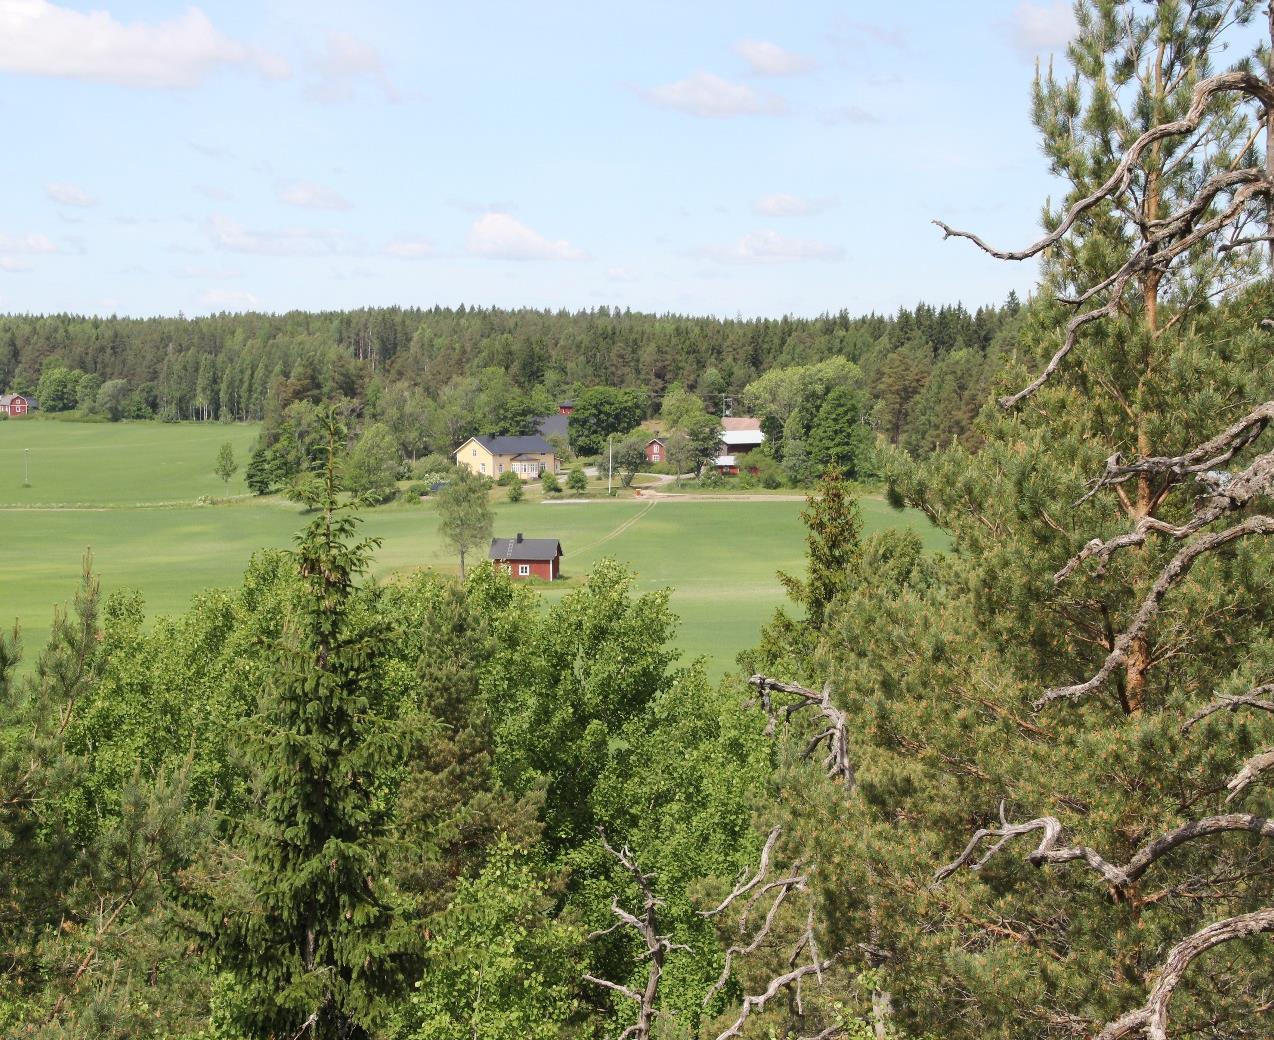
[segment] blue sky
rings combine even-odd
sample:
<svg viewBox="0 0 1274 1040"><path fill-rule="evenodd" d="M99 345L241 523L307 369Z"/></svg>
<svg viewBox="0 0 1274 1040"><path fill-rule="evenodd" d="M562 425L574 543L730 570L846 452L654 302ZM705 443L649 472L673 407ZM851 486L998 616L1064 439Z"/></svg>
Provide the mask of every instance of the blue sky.
<svg viewBox="0 0 1274 1040"><path fill-rule="evenodd" d="M917 302L983 304L1031 289L1035 268L997 262L942 237L928 221L937 217L1007 245L1032 240L1051 183L1029 121L1029 88L1036 56L1061 55L1072 24L1065 0L980 0L970 3L664 3L345 3L305 0L215 3L0 0L0 311L157 314L444 304L588 308L600 305L732 316L888 311Z"/></svg>

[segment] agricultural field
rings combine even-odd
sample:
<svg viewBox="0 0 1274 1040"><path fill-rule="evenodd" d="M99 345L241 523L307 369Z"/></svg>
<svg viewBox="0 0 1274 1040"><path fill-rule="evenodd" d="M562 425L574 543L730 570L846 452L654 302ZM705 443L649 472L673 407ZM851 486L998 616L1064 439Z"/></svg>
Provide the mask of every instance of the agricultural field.
<svg viewBox="0 0 1274 1040"><path fill-rule="evenodd" d="M218 446L229 439L242 463L257 430L251 426L129 424L105 425L15 421L0 424L0 571L6 578L0 598L0 620L21 619L29 663L47 635L53 606L73 593L83 551L90 546L105 591L127 586L141 591L152 614L183 611L196 589L236 584L254 549L287 546L307 519L299 507L278 497L248 497L237 474L227 501L212 470ZM755 641L759 627L785 599L774 572L802 570L803 533L798 501L658 500L620 498L544 504L535 495L515 505L493 492L497 536L557 537L564 544L563 581L542 588L546 597L557 598L579 583L594 562L610 555L634 569L641 590L671 587L673 609L683 618L677 641L685 657L706 656L715 675L732 668L735 654ZM458 564L439 538L432 503L399 503L365 511L365 532L382 539L373 570L381 580L424 567L454 574ZM917 527L932 548L941 548L944 537L916 513L896 513L876 498L860 501L867 531L898 523ZM33 458L31 488L22 488L21 455L29 447Z"/></svg>

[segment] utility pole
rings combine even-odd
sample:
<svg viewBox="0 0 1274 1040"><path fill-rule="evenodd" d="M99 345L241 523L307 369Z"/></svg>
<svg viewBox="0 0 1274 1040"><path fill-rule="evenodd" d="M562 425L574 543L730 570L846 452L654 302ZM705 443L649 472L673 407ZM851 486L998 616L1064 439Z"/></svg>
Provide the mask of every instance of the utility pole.
<svg viewBox="0 0 1274 1040"><path fill-rule="evenodd" d="M612 480L613 468L613 433L608 436L608 496L613 494Z"/></svg>
<svg viewBox="0 0 1274 1040"><path fill-rule="evenodd" d="M29 460L30 448L24 448L24 478L23 487L30 487L29 472Z"/></svg>

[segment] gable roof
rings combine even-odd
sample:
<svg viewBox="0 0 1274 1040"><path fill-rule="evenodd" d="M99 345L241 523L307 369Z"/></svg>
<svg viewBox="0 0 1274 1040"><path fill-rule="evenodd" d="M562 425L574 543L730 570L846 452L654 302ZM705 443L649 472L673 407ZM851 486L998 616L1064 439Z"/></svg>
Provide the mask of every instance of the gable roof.
<svg viewBox="0 0 1274 1040"><path fill-rule="evenodd" d="M655 436L646 441L647 447L651 444L658 443L665 446L666 442L662 436Z"/></svg>
<svg viewBox="0 0 1274 1040"><path fill-rule="evenodd" d="M477 442L493 454L551 454L553 449L543 437L536 435L529 436L476 436L469 439ZM456 455L470 441L466 441L451 454Z"/></svg>
<svg viewBox="0 0 1274 1040"><path fill-rule="evenodd" d="M732 430L727 428L722 433L720 439L722 444L732 447L757 446L764 441L764 433L758 429L736 429Z"/></svg>
<svg viewBox="0 0 1274 1040"><path fill-rule="evenodd" d="M755 417L737 416L726 416L721 421L722 429L728 432L734 431L753 430L760 431L760 419Z"/></svg>
<svg viewBox="0 0 1274 1040"><path fill-rule="evenodd" d="M559 413L542 417L539 422L538 431L541 436L546 438L553 435L567 436L569 427L569 416Z"/></svg>
<svg viewBox="0 0 1274 1040"><path fill-rule="evenodd" d="M527 539L520 536L516 538L493 538L489 550L489 560L529 561L549 561L563 555L559 539Z"/></svg>

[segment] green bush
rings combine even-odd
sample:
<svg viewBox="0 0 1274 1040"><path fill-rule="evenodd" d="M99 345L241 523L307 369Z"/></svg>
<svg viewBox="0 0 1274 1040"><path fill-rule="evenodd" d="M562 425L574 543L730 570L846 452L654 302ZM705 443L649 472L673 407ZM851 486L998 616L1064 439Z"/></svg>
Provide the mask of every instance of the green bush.
<svg viewBox="0 0 1274 1040"><path fill-rule="evenodd" d="M546 470L541 477L541 483L546 494L556 494L561 493L562 487L555 474L550 470Z"/></svg>
<svg viewBox="0 0 1274 1040"><path fill-rule="evenodd" d="M509 487L522 484L521 477L515 472L511 470L503 473L498 479L496 483L502 486Z"/></svg>
<svg viewBox="0 0 1274 1040"><path fill-rule="evenodd" d="M418 480L428 480L432 482L437 479L446 479L449 474L454 473L456 467L452 459L438 453L431 453L412 463L410 467L411 477Z"/></svg>
<svg viewBox="0 0 1274 1040"><path fill-rule="evenodd" d="M516 503L522 500L525 494L520 480L507 485L507 494L508 500L512 503Z"/></svg>
<svg viewBox="0 0 1274 1040"><path fill-rule="evenodd" d="M431 484L423 481L413 481L402 493L402 497L409 499L414 499L426 496L430 493Z"/></svg>
<svg viewBox="0 0 1274 1040"><path fill-rule="evenodd" d="M586 492L588 485L588 479L582 467L578 466L573 466L569 472L567 480L567 485L572 492L581 493Z"/></svg>

